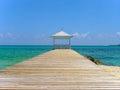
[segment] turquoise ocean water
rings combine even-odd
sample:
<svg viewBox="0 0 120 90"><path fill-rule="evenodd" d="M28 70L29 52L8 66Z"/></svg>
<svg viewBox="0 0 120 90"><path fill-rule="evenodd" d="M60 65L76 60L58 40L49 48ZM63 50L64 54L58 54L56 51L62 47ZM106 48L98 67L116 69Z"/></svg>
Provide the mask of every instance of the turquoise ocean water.
<svg viewBox="0 0 120 90"><path fill-rule="evenodd" d="M0 70L5 69L5 68L13 65L23 61L26 60L27 60L33 57L46 52L50 50L52 50L52 46L17 46L13 45L15 46L0 46ZM85 56L88 55L89 55L95 58L96 59L100 60L103 64L108 65L116 66L120 66L120 46L72 46L72 49Z"/></svg>

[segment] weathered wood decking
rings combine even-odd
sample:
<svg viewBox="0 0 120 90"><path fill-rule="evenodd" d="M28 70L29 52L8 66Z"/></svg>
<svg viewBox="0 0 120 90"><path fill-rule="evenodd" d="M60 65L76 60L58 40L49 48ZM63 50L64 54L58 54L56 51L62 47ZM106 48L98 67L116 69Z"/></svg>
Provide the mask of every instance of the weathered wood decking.
<svg viewBox="0 0 120 90"><path fill-rule="evenodd" d="M120 80L111 75L110 75L104 71L96 65L82 56L72 50L67 49L69 50L59 49L61 50L53 50L46 53L33 58L27 61L25 61L14 66L8 68L8 69L1 71L0 72L0 89L11 90L18 89L31 90L56 90L60 89L65 90L106 90L116 90L116 89L120 90Z"/></svg>

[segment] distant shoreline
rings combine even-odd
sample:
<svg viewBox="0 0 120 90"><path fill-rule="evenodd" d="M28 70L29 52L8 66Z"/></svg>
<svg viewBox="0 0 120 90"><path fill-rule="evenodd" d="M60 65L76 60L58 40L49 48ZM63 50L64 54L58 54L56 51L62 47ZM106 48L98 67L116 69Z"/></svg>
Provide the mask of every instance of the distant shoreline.
<svg viewBox="0 0 120 90"><path fill-rule="evenodd" d="M120 44L118 45L108 45L111 46L120 46Z"/></svg>

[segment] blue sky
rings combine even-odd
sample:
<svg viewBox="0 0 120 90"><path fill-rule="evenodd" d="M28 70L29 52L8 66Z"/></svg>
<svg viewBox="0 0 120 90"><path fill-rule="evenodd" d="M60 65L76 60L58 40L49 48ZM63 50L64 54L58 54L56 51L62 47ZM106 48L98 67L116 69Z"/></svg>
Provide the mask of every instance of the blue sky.
<svg viewBox="0 0 120 90"><path fill-rule="evenodd" d="M100 45L119 44L120 42L120 0L0 0L0 45L45 45L52 44L52 40L50 36L55 33L60 32L62 27L64 31L70 34L74 35L74 37L72 40L72 44L77 45Z"/></svg>

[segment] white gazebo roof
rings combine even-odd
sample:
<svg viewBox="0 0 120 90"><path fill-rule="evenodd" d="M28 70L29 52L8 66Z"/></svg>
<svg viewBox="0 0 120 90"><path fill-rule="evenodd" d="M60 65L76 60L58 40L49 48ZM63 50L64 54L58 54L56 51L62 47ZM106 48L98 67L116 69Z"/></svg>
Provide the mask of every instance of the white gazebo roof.
<svg viewBox="0 0 120 90"><path fill-rule="evenodd" d="M51 36L54 38L59 39L69 39L73 37L73 36L63 31L61 31Z"/></svg>

